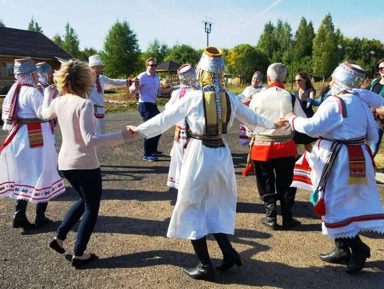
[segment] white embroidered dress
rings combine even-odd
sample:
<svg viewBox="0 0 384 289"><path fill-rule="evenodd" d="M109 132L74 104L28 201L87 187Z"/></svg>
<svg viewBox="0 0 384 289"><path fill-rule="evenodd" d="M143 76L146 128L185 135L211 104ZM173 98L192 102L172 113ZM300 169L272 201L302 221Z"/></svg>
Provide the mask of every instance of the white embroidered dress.
<svg viewBox="0 0 384 289"><path fill-rule="evenodd" d="M384 233L384 217L383 208L379 199L373 166L366 145L361 145L364 154L366 171L367 184L348 184L349 174L349 161L347 145L343 145L338 153L325 189L324 197L326 213L322 218L322 230L324 235L328 235L330 239L339 238L353 237L362 231L373 231ZM358 93L355 89L355 94L344 94L338 95L345 101L347 117L343 118L341 102L335 97L328 97L321 105L313 117L308 119L297 117L291 117L290 121L293 128L301 133L305 133L312 137L321 137L336 140L348 140L365 136L368 143L377 140L377 128L367 103L363 100L365 92ZM298 181L294 182L292 186L314 191L318 184L332 144L331 141L318 139L311 153L305 153L298 162L302 165L304 157L311 168L310 177L312 185Z"/></svg>
<svg viewBox="0 0 384 289"><path fill-rule="evenodd" d="M167 186L178 189L179 185L180 172L182 164L184 153L184 146L187 140L187 136L186 123L185 119L183 119L176 124L176 132L174 132L178 134L178 139L174 140L172 149L170 154L171 158L170 166L168 175ZM172 92L170 99L165 106L165 109L168 109L183 97L183 94L189 91L193 91L193 88L184 87L184 89L179 89Z"/></svg>
<svg viewBox="0 0 384 289"><path fill-rule="evenodd" d="M34 203L46 202L64 192L65 190L64 182L58 174L57 167L57 157L54 134L49 122L40 123L44 142L43 146L31 148L29 142L28 130L26 124L16 125L9 132L8 137L20 127L10 143L3 149L0 155L0 197L8 197L16 199L23 199ZM43 100L43 95L35 88L26 86L22 86L19 94L17 110L17 118L37 118L42 119L41 111ZM3 108L3 118L6 116L16 83L11 88L4 101ZM5 124L4 128L9 129Z"/></svg>
<svg viewBox="0 0 384 289"><path fill-rule="evenodd" d="M210 233L218 233L233 234L235 226L236 202L237 196L236 181L231 153L224 139L225 147L210 148L203 145L201 140L191 138L185 152L180 177L178 197L171 219L167 235L171 238L199 239ZM202 91L193 91L186 94L182 99L160 114L137 127L138 131L148 138L161 134L182 119L186 118L193 135L203 135L205 131L205 122ZM263 128L272 128L274 123L259 116L241 103L237 96L229 93L231 105L231 117L228 125L228 129L232 124L234 117L256 130L258 125Z"/></svg>

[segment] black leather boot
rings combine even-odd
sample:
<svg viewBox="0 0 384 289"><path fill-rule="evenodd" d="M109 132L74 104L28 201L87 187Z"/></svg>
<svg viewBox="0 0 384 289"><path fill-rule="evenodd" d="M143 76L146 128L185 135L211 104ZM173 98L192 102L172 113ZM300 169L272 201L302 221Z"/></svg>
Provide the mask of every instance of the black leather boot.
<svg viewBox="0 0 384 289"><path fill-rule="evenodd" d="M275 200L271 199L264 201L264 205L266 210L266 217L262 218L261 221L262 224L272 229L272 230L276 230L278 228L277 221L276 202Z"/></svg>
<svg viewBox="0 0 384 289"><path fill-rule="evenodd" d="M345 239L352 252L350 260L348 263L346 271L349 274L353 274L357 273L363 269L367 258L370 258L370 250L369 246L362 242L358 235L356 237L352 238L347 238Z"/></svg>
<svg viewBox="0 0 384 289"><path fill-rule="evenodd" d="M336 264L348 264L349 261L351 257L351 253L347 243L345 239L341 238L336 238L335 241L335 248L330 253L324 254L320 254L319 256L324 262Z"/></svg>
<svg viewBox="0 0 384 289"><path fill-rule="evenodd" d="M45 216L45 213L47 209L48 202L44 202L46 203L38 203L36 206L36 213L35 224L38 228L43 226L49 223L50 221L50 219Z"/></svg>
<svg viewBox="0 0 384 289"><path fill-rule="evenodd" d="M192 244L195 252L200 262L196 267L192 268L184 268L184 272L190 277L194 279L210 281L214 281L214 270L210 260L206 241L206 237L196 240L192 240Z"/></svg>
<svg viewBox="0 0 384 289"><path fill-rule="evenodd" d="M285 203L286 202L281 202L281 209L283 221L282 222L283 229L288 230L301 224L297 219L293 218L292 210L293 204Z"/></svg>
<svg viewBox="0 0 384 289"><path fill-rule="evenodd" d="M216 233L218 234L213 234L223 254L223 261L221 265L217 266L216 265L216 269L222 272L226 272L236 264L237 266L241 266L243 265L240 257L238 253L232 246L229 240L227 235L223 233Z"/></svg>
<svg viewBox="0 0 384 289"><path fill-rule="evenodd" d="M16 203L16 211L13 217L12 224L14 228L18 228L20 227L24 229L25 230L29 230L35 228L35 226L28 221L26 214L26 209L28 202L29 201L23 200L17 200Z"/></svg>

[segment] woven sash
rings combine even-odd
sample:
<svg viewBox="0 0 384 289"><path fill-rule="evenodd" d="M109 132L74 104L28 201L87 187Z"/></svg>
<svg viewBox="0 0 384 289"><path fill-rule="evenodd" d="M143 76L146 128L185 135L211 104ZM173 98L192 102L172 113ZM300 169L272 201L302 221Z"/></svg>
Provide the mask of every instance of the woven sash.
<svg viewBox="0 0 384 289"><path fill-rule="evenodd" d="M27 124L28 134L30 146L32 148L40 147L44 145L43 137L42 132L41 123L37 122L39 123L29 123Z"/></svg>

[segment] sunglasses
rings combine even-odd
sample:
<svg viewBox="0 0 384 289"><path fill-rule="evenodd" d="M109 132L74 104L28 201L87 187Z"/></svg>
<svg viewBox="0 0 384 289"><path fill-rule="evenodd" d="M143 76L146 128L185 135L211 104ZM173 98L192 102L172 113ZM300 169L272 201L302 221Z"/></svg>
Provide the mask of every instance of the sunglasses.
<svg viewBox="0 0 384 289"><path fill-rule="evenodd" d="M303 80L301 79L295 79L295 82L301 82Z"/></svg>
<svg viewBox="0 0 384 289"><path fill-rule="evenodd" d="M384 67L380 67L379 66L378 71L384 71Z"/></svg>
<svg viewBox="0 0 384 289"><path fill-rule="evenodd" d="M157 67L157 64L150 64L147 66L153 67Z"/></svg>

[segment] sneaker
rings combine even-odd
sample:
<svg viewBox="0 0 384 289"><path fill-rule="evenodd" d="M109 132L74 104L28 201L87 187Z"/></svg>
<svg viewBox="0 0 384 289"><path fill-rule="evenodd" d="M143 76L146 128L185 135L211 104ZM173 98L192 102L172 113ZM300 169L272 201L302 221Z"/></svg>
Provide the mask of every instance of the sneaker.
<svg viewBox="0 0 384 289"><path fill-rule="evenodd" d="M154 161L158 160L157 156L153 155L149 156L143 155L143 160Z"/></svg>
<svg viewBox="0 0 384 289"><path fill-rule="evenodd" d="M160 155L164 154L160 151L155 151L155 153L154 151L152 155Z"/></svg>

